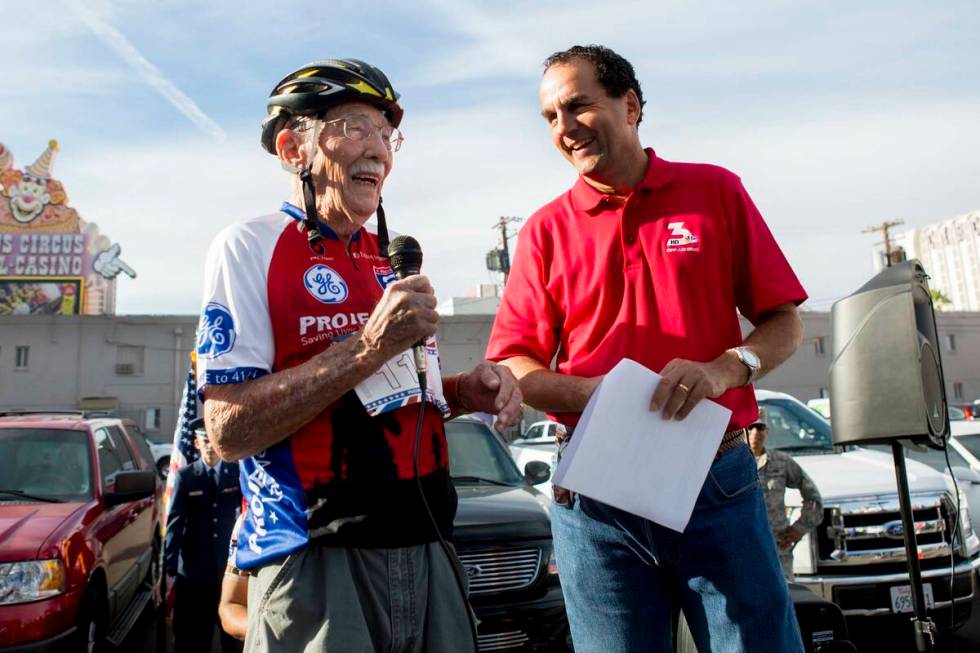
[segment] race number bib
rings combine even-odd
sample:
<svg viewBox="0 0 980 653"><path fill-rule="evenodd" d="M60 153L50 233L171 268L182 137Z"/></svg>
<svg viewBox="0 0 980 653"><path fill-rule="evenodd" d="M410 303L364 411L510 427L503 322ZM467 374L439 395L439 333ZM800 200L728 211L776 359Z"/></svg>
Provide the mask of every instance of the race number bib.
<svg viewBox="0 0 980 653"><path fill-rule="evenodd" d="M368 413L373 416L405 406L418 403L421 399L421 395L417 371L412 352L407 350L388 360L381 369L356 387L355 391ZM425 350L427 365L426 381L427 385L425 400L433 404L447 417L451 413L443 394L438 352L435 337L430 337L426 342Z"/></svg>

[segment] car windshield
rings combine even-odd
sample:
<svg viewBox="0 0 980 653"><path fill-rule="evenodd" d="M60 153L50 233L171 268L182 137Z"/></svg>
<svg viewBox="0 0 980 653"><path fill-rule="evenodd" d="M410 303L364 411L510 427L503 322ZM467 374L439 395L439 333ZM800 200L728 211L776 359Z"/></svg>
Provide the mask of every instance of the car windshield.
<svg viewBox="0 0 980 653"><path fill-rule="evenodd" d="M956 441L960 443L977 458L980 458L980 434L971 434L973 435L968 435L956 437Z"/></svg>
<svg viewBox="0 0 980 653"><path fill-rule="evenodd" d="M464 420L452 420L446 424L446 430L450 456L450 472L453 479L457 484L475 484L484 483L514 486L525 485L526 481L517 468L508 452L489 428L485 424Z"/></svg>
<svg viewBox="0 0 980 653"><path fill-rule="evenodd" d="M828 421L816 412L797 402L787 399L765 399L758 402L764 411L768 432L766 447L803 454L808 453L831 452L833 448L830 425Z"/></svg>
<svg viewBox="0 0 980 653"><path fill-rule="evenodd" d="M92 473L90 461L89 440L87 432L63 429L11 428L0 430L0 491L0 502L38 500L82 501L92 497Z"/></svg>
<svg viewBox="0 0 980 653"><path fill-rule="evenodd" d="M932 468L943 473L947 471L947 465L945 456L943 451L927 447L921 451L905 447L904 452L907 460L914 460L923 463ZM969 464L953 447L948 447L949 458L950 466L969 468ZM892 455L892 447L888 444L874 444L872 445L862 445L862 447L879 451Z"/></svg>
<svg viewBox="0 0 980 653"><path fill-rule="evenodd" d="M950 421L960 421L965 420L965 411L955 406L947 406Z"/></svg>

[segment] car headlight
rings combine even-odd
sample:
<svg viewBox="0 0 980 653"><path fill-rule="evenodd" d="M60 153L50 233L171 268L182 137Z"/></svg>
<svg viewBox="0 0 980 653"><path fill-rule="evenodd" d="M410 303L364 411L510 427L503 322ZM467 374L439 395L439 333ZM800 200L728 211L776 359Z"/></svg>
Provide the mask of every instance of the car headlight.
<svg viewBox="0 0 980 653"><path fill-rule="evenodd" d="M0 564L0 605L23 603L52 597L65 592L65 575L64 568L60 560L42 560Z"/></svg>
<svg viewBox="0 0 980 653"><path fill-rule="evenodd" d="M971 535L975 537L973 533L973 526L969 511L969 508L966 494L961 490L959 492L959 531L960 543L964 550L970 548L970 541Z"/></svg>
<svg viewBox="0 0 980 653"><path fill-rule="evenodd" d="M555 555L554 548L552 548L549 555L547 566L547 571L549 576L556 576L558 573L558 569Z"/></svg>
<svg viewBox="0 0 980 653"><path fill-rule="evenodd" d="M816 530L809 532L802 537L793 550L793 563L792 563L794 574L809 575L814 575L817 571L816 554Z"/></svg>

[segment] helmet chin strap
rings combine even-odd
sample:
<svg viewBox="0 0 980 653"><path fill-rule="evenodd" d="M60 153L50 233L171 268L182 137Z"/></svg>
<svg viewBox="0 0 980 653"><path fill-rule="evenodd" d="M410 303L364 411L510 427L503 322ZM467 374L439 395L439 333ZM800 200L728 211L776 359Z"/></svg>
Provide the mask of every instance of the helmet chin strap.
<svg viewBox="0 0 980 653"><path fill-rule="evenodd" d="M315 157L323 124L321 116L317 116L310 135L307 139L308 157L308 163L299 174L302 185L305 212L304 225L308 238L308 243L311 248L317 247L323 239L316 202L316 194L314 181L312 173L313 162Z"/></svg>
<svg viewBox="0 0 980 653"><path fill-rule="evenodd" d="M312 247L318 244L323 238L319 224L318 215L315 198L315 191L311 167L312 166L308 166L301 171L299 176L302 182L303 190L305 215L304 220L304 225L306 229L308 238L308 243Z"/></svg>
<svg viewBox="0 0 980 653"><path fill-rule="evenodd" d="M382 198L380 196L377 211L378 243L380 251L380 255L386 259L388 258L389 254L388 250L389 246L389 236L386 221L385 211L384 211Z"/></svg>

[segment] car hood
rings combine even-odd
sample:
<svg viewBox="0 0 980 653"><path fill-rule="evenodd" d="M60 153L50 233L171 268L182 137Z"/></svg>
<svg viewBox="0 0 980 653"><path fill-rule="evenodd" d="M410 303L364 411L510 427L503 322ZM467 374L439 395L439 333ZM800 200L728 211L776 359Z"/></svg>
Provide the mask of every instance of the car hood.
<svg viewBox="0 0 980 653"><path fill-rule="evenodd" d="M827 455L794 456L794 458L815 483L825 504L836 501L862 496L897 494L897 484L892 456L883 452L859 448L839 454ZM944 476L926 465L912 460L906 460L910 492L944 492L947 488Z"/></svg>
<svg viewBox="0 0 980 653"><path fill-rule="evenodd" d="M550 520L546 507L547 501L542 493L528 486L518 487L507 487L487 485L457 485L456 490L459 497L458 509L454 522L454 537L455 541L474 540L506 540L551 537Z"/></svg>
<svg viewBox="0 0 980 653"><path fill-rule="evenodd" d="M951 432L952 436L959 436L980 434L980 420L966 420L962 421L956 421L950 422Z"/></svg>
<svg viewBox="0 0 980 653"><path fill-rule="evenodd" d="M82 504L76 503L27 503L13 504L0 502L0 562L6 562L35 559L40 548L55 530L70 516L80 508Z"/></svg>

